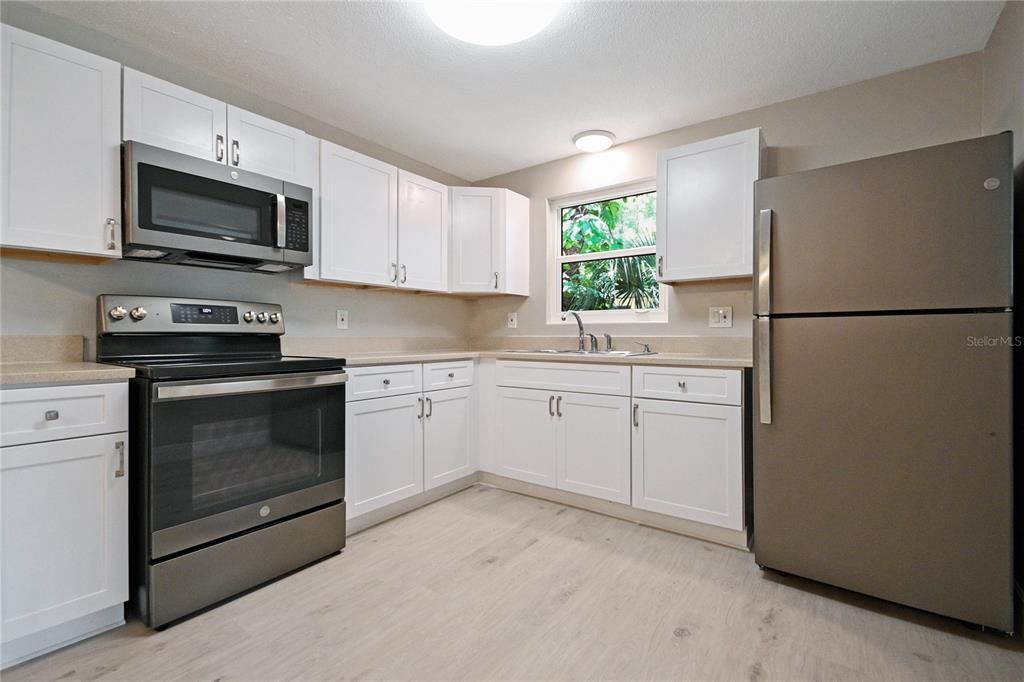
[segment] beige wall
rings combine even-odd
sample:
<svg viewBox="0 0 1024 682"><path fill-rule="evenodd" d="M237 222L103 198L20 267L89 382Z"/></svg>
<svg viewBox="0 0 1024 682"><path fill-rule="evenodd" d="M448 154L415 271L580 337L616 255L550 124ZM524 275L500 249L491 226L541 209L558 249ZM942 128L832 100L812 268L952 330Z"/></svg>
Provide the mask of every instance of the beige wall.
<svg viewBox="0 0 1024 682"><path fill-rule="evenodd" d="M975 53L622 144L602 154L579 155L481 181L477 185L508 187L531 198L531 297L526 300L508 297L477 301L471 315L473 336L505 335L572 334L570 326L546 324L545 290L547 199L654 177L658 150L744 129L761 126L767 145L767 174L777 175L981 135L981 53ZM686 284L669 288L668 304L669 320L667 324L595 325L595 330L632 335L750 335L751 298L750 279ZM707 307L713 305L733 305L736 324L731 330L707 328ZM506 330L505 313L519 311L518 330Z"/></svg>
<svg viewBox="0 0 1024 682"><path fill-rule="evenodd" d="M986 133L994 133L1012 129L1015 139L1015 163L1019 174L1024 163L1024 2L1012 1L1007 3L991 35L983 55L983 125Z"/></svg>

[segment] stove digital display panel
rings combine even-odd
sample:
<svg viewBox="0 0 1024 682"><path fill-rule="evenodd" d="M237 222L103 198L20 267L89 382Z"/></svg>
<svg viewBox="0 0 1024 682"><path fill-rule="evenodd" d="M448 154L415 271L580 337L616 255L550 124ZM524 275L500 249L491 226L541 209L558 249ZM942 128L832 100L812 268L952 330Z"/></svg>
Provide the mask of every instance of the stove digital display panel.
<svg viewBox="0 0 1024 682"><path fill-rule="evenodd" d="M222 324L237 325L239 321L237 308L233 306L225 306L170 303L172 323L197 324Z"/></svg>

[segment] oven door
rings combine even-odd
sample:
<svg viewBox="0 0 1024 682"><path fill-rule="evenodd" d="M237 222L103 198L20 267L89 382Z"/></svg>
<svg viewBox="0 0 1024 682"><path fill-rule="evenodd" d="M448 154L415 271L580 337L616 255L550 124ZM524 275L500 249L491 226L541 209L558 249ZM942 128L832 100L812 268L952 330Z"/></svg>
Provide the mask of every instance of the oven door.
<svg viewBox="0 0 1024 682"><path fill-rule="evenodd" d="M125 179L125 242L131 247L151 247L157 250L217 255L257 261L287 261L285 249L288 245L289 217L303 202L286 195L285 183L279 180L229 167L225 165L134 142L126 142L124 147Z"/></svg>
<svg viewBox="0 0 1024 682"><path fill-rule="evenodd" d="M153 382L150 386L150 423L147 458L150 527L152 532L151 558L156 559L344 499L345 372L333 371L194 381Z"/></svg>

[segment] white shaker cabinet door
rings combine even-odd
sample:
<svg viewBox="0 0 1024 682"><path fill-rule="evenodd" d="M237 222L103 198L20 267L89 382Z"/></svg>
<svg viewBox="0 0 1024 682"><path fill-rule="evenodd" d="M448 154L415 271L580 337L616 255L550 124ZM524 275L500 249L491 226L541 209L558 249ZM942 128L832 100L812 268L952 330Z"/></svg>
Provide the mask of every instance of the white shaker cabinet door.
<svg viewBox="0 0 1024 682"><path fill-rule="evenodd" d="M2 502L2 567L0 571L3 604L2 639L5 643L123 603L128 597L128 460L126 432L0 448L0 498Z"/></svg>
<svg viewBox="0 0 1024 682"><path fill-rule="evenodd" d="M449 229L448 206L448 188L444 185L400 169L398 173L399 200L398 227L399 285L411 289L446 292L448 288L448 241Z"/></svg>
<svg viewBox="0 0 1024 682"><path fill-rule="evenodd" d="M319 276L322 280L371 285L394 286L398 270L396 251L398 235L398 168L326 141L321 141L320 164L321 205L319 254L320 266Z"/></svg>
<svg viewBox="0 0 1024 682"><path fill-rule="evenodd" d="M225 162L227 154L227 105L221 101L126 67L123 80L123 139L136 141L211 161Z"/></svg>
<svg viewBox="0 0 1024 682"><path fill-rule="evenodd" d="M306 135L300 130L228 104L227 111L228 148L227 157L229 165L260 174L299 184L303 176L304 142Z"/></svg>
<svg viewBox="0 0 1024 682"><path fill-rule="evenodd" d="M630 401L628 397L591 394L563 393L556 397L556 415L559 421L558 434L557 485L559 489L626 504L630 504L630 437L629 420Z"/></svg>
<svg viewBox="0 0 1024 682"><path fill-rule="evenodd" d="M419 393L347 403L346 408L346 496L348 517L352 518L406 498L423 491L423 399Z"/></svg>
<svg viewBox="0 0 1024 682"><path fill-rule="evenodd" d="M495 292L499 290L501 277L499 263L500 241L503 237L500 222L501 189L458 187L451 189L451 267L453 292Z"/></svg>
<svg viewBox="0 0 1024 682"><path fill-rule="evenodd" d="M118 63L6 25L0 28L2 39L2 94L2 210L0 241L5 246L111 257L121 256L120 216L121 68Z"/></svg>
<svg viewBox="0 0 1024 682"><path fill-rule="evenodd" d="M557 419L554 406L556 395L552 392L529 389L498 387L495 391L494 417L497 429L492 468L495 474L553 488L556 486Z"/></svg>
<svg viewBox="0 0 1024 682"><path fill-rule="evenodd" d="M744 528L742 407L643 399L636 399L633 432L633 507L736 530Z"/></svg>
<svg viewBox="0 0 1024 682"><path fill-rule="evenodd" d="M424 429L424 489L430 489L466 476L477 470L475 452L471 439L473 419L472 388L467 387L427 392L424 396L425 404Z"/></svg>

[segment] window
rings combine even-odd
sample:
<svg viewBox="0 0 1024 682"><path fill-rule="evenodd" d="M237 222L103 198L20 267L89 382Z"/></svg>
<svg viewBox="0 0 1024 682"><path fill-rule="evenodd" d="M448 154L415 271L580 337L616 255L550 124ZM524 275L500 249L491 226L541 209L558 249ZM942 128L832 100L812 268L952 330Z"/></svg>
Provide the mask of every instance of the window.
<svg viewBox="0 0 1024 682"><path fill-rule="evenodd" d="M558 243L555 260L559 288L549 293L552 297L549 308L553 323L564 311L596 311L586 317L597 321L665 321L661 307L663 290L656 277L656 193L648 188L638 191L570 198L555 204Z"/></svg>

